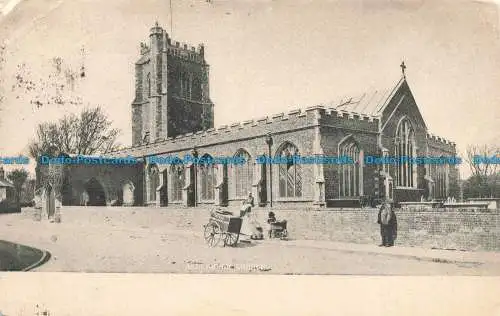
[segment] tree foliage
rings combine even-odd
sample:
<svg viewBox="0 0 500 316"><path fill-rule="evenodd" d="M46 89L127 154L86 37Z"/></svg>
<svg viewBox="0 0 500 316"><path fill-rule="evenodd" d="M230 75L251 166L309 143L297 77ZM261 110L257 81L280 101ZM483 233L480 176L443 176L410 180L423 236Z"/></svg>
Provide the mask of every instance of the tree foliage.
<svg viewBox="0 0 500 316"><path fill-rule="evenodd" d="M500 198L500 172L496 174L488 176L486 180L479 176L471 176L464 182L463 189L464 198L489 198L491 197Z"/></svg>
<svg viewBox="0 0 500 316"><path fill-rule="evenodd" d="M16 197L17 201L20 201L20 196L22 189L22 188L28 177L28 173L25 169L21 168L17 168L19 169L15 169L8 174L7 177L13 184L16 190Z"/></svg>

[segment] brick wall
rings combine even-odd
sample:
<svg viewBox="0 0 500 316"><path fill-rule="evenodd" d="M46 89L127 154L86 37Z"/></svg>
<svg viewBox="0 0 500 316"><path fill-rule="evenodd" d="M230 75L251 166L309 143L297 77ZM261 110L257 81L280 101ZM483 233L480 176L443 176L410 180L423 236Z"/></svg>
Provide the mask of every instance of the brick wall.
<svg viewBox="0 0 500 316"><path fill-rule="evenodd" d="M426 211L405 211L397 209L396 212L398 220L398 235L397 244L403 246L411 246L427 248L435 247L445 249L500 251L500 210L489 212L460 211L456 210L451 211L438 209ZM380 243L379 225L376 224L378 212L376 209L366 210L354 209L356 210L310 211L281 211L275 212L278 218L288 219L289 223L289 229L292 239L315 239L359 243L371 243L376 244ZM264 223L267 211L257 211L259 219Z"/></svg>
<svg viewBox="0 0 500 316"><path fill-rule="evenodd" d="M500 251L500 210L494 210L490 212L482 212L434 209L426 211L405 211L397 209L396 212L398 220L398 237L395 245L431 248L483 251ZM380 244L380 228L376 222L378 211L374 209L346 209L344 210L321 211L305 210L301 211L281 210L274 210L278 219L287 219L290 238L295 239L330 240L334 241L355 243ZM179 212L179 220L176 227L199 229L208 219L208 211L197 209L186 209L182 210L169 210L169 212ZM264 224L267 217L267 210L261 209L255 209L259 221Z"/></svg>
<svg viewBox="0 0 500 316"><path fill-rule="evenodd" d="M500 251L500 209L486 211L446 210L440 209L404 211L397 208L398 228L398 237L396 241L396 246L412 246L416 247L481 251ZM376 222L378 211L374 209L362 209L326 210L320 211L306 210L298 211L273 209L278 219L287 219L290 239L328 240L332 241L378 245L380 241L380 228ZM64 215L83 225L94 221L103 222L105 217L111 217L115 225L126 227L139 227L144 226L150 229L171 229L201 232L209 217L209 208L154 208L136 207L116 208L116 211L103 212L100 208L63 207ZM265 224L267 216L267 209L255 208L254 210L260 222ZM232 211L239 215L239 208L231 207Z"/></svg>

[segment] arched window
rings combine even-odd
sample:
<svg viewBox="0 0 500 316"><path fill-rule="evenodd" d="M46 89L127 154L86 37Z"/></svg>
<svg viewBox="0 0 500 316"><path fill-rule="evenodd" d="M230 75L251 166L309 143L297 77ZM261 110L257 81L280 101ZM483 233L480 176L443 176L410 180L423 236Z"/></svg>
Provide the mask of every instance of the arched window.
<svg viewBox="0 0 500 316"><path fill-rule="evenodd" d="M152 88L151 85L151 74L149 73L147 74L146 85L146 90L148 97L151 97L152 92L151 89Z"/></svg>
<svg viewBox="0 0 500 316"><path fill-rule="evenodd" d="M160 180L159 175L159 170L157 166L158 165L153 164L148 167L149 191L149 201L156 201L156 189L158 188Z"/></svg>
<svg viewBox="0 0 500 316"><path fill-rule="evenodd" d="M206 162L199 165L199 175L200 187L201 191L200 194L201 200L207 201L211 201L215 199L215 168L214 164L208 163ZM205 155L201 158L212 158L208 155Z"/></svg>
<svg viewBox="0 0 500 316"><path fill-rule="evenodd" d="M201 101L202 99L202 92L201 83L199 79L198 78L194 78L192 82L192 99L194 100Z"/></svg>
<svg viewBox="0 0 500 316"><path fill-rule="evenodd" d="M190 74L185 72L181 72L179 77L180 81L180 96L184 98L191 99L192 88L191 83L192 85L192 82Z"/></svg>
<svg viewBox="0 0 500 316"><path fill-rule="evenodd" d="M299 155L298 148L294 145L290 143L284 143L278 151L276 156L283 160L286 158L287 163L283 163L282 164L280 160L279 169L279 196L287 198L302 197L302 169L300 164L294 163L293 158L294 155Z"/></svg>
<svg viewBox="0 0 500 316"><path fill-rule="evenodd" d="M174 202L177 202L182 201L182 190L185 185L185 177L184 166L180 164L174 164L171 166L170 173L170 184L171 182L170 188L171 186L170 193L170 200Z"/></svg>
<svg viewBox="0 0 500 316"><path fill-rule="evenodd" d="M339 144L339 157L349 157L353 163L343 164L339 165L339 193L340 197L351 197L363 195L363 156L362 152L356 142L352 138L348 138Z"/></svg>
<svg viewBox="0 0 500 316"><path fill-rule="evenodd" d="M179 97L184 97L185 93L185 83L184 81L185 75L182 71L179 75Z"/></svg>
<svg viewBox="0 0 500 316"><path fill-rule="evenodd" d="M234 174L235 192L235 197L240 198L245 198L249 192L251 192L253 180L253 164L249 153L242 149L238 151L235 155L235 157L240 157L245 160L245 164L237 164L233 165Z"/></svg>
<svg viewBox="0 0 500 316"><path fill-rule="evenodd" d="M431 166L431 176L434 181L433 196L435 198L446 198L447 196L447 170L448 165L438 164L434 164L432 165Z"/></svg>
<svg viewBox="0 0 500 316"><path fill-rule="evenodd" d="M395 157L399 163L396 167L396 186L403 187L416 187L416 180L415 178L416 170L415 166L411 163L412 158L416 156L415 147L415 133L410 121L406 117L400 121L396 130L395 145Z"/></svg>

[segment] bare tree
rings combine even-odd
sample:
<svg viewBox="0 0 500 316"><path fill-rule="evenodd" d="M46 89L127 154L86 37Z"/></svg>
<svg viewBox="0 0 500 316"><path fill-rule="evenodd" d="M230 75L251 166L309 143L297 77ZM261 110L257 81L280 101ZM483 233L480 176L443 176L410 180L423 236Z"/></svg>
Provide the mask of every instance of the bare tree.
<svg viewBox="0 0 500 316"><path fill-rule="evenodd" d="M112 123L99 106L92 108L86 108L81 112L79 116L73 114L65 116L56 123L47 122L38 125L35 139L29 144L29 152L31 157L37 159L42 155L46 155L53 156L59 153L82 155L103 154L118 149L117 138L119 134L119 130L112 127Z"/></svg>
<svg viewBox="0 0 500 316"><path fill-rule="evenodd" d="M500 148L496 145L472 145L467 147L465 159L471 172L471 176L464 183L464 196L469 198L474 197L491 197L499 195L499 185L500 171L497 163L489 160L500 155Z"/></svg>
<svg viewBox="0 0 500 316"><path fill-rule="evenodd" d="M473 176L485 179L498 172L498 164L493 163L486 161L482 158L489 158L500 155L500 147L497 145L469 145L466 150L466 161Z"/></svg>

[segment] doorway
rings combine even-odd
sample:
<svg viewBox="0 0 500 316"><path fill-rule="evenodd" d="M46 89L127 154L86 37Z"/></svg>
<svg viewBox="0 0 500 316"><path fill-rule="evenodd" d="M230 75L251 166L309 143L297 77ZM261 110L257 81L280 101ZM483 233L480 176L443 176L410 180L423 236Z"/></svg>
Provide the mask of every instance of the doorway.
<svg viewBox="0 0 500 316"><path fill-rule="evenodd" d="M90 206L106 206L106 197L105 192L101 184L95 178L91 178L85 185L85 190L87 191L89 199L87 205Z"/></svg>

